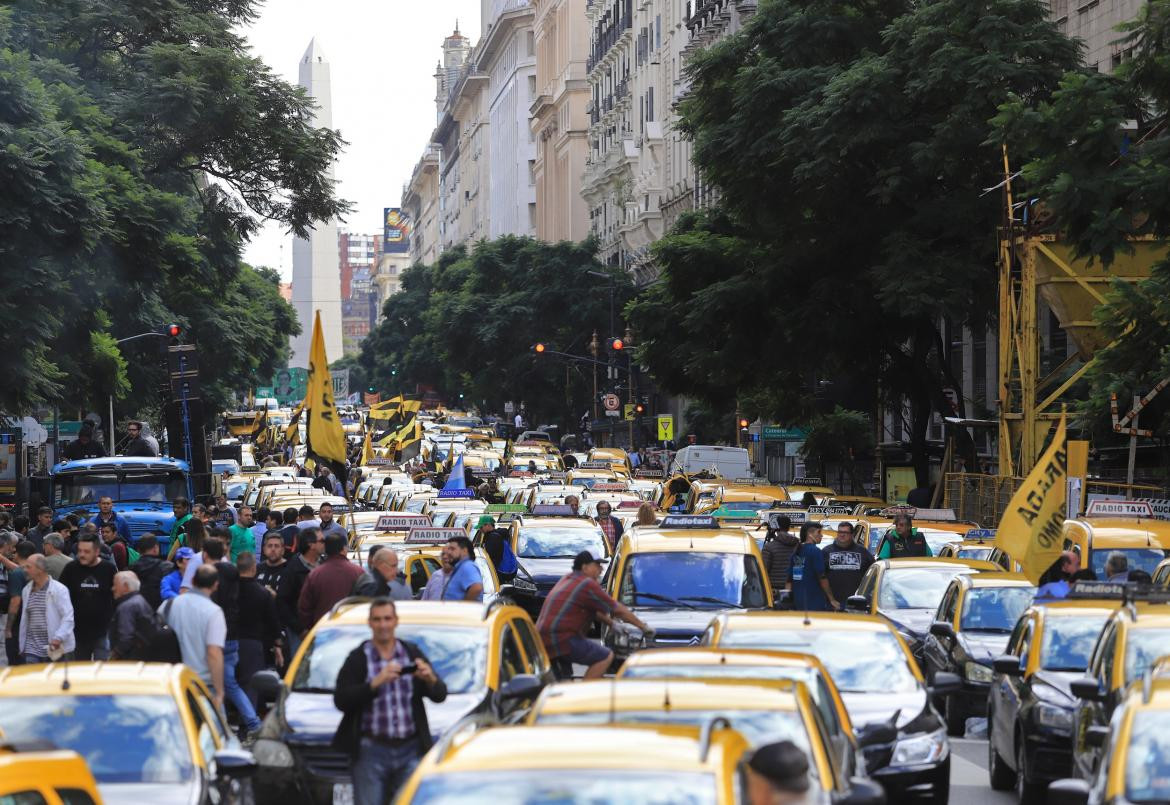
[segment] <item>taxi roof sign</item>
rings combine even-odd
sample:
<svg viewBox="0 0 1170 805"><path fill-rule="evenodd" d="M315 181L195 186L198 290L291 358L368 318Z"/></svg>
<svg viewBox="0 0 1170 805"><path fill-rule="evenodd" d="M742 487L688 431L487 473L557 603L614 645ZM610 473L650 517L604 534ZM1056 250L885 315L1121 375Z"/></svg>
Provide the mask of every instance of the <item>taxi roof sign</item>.
<svg viewBox="0 0 1170 805"><path fill-rule="evenodd" d="M431 519L426 515L411 513L392 513L379 516L375 526L375 531L408 531L412 528L432 526Z"/></svg>
<svg viewBox="0 0 1170 805"><path fill-rule="evenodd" d="M777 500L772 502L771 507L773 509L790 510L804 510L804 507L800 501L792 500L785 500L781 501Z"/></svg>
<svg viewBox="0 0 1170 805"><path fill-rule="evenodd" d="M638 500L639 501L629 500L618 501L617 509L639 509L644 501Z"/></svg>
<svg viewBox="0 0 1170 805"><path fill-rule="evenodd" d="M879 515L883 517L893 517L899 515L906 515L914 518L919 510L915 507L906 505L893 505L881 509Z"/></svg>
<svg viewBox="0 0 1170 805"><path fill-rule="evenodd" d="M715 517L708 515L667 515L660 523L661 528L717 529L718 525Z"/></svg>
<svg viewBox="0 0 1170 805"><path fill-rule="evenodd" d="M990 540L995 538L996 533L996 529L977 528L969 530L965 533L964 538L970 540Z"/></svg>
<svg viewBox="0 0 1170 805"><path fill-rule="evenodd" d="M612 469L614 461L608 460L590 460L578 464L578 469Z"/></svg>
<svg viewBox="0 0 1170 805"><path fill-rule="evenodd" d="M406 544L444 544L454 538L467 536L465 529L454 527L416 527L409 530L405 540Z"/></svg>
<svg viewBox="0 0 1170 805"><path fill-rule="evenodd" d="M790 485L795 486L821 486L823 485L821 477L811 476L806 477L796 477L791 481Z"/></svg>
<svg viewBox="0 0 1170 805"><path fill-rule="evenodd" d="M662 469L645 469L640 467L634 470L634 478L662 478L665 474Z"/></svg>
<svg viewBox="0 0 1170 805"><path fill-rule="evenodd" d="M569 505L559 504L538 504L532 507L531 515L536 516L565 516L569 517L576 516L573 510Z"/></svg>
<svg viewBox="0 0 1170 805"><path fill-rule="evenodd" d="M592 484L588 486L589 491L594 492L624 492L629 491L628 483L620 482L604 482Z"/></svg>
<svg viewBox="0 0 1170 805"><path fill-rule="evenodd" d="M768 527L774 530L780 528L777 521L779 517L784 516L788 518L791 525L795 525L805 522L808 518L808 514L806 510L794 511L780 511L772 510L767 513L767 519Z"/></svg>
<svg viewBox="0 0 1170 805"><path fill-rule="evenodd" d="M437 497L441 499L472 499L476 497L476 491L473 489L445 489L439 491Z"/></svg>
<svg viewBox="0 0 1170 805"><path fill-rule="evenodd" d="M807 509L809 516L818 516L825 517L839 515L852 515L854 507L841 504L832 504L834 505L816 506L811 506Z"/></svg>
<svg viewBox="0 0 1170 805"><path fill-rule="evenodd" d="M528 513L528 507L523 504L490 504L485 507L484 512L489 514L500 513Z"/></svg>
<svg viewBox="0 0 1170 805"><path fill-rule="evenodd" d="M1112 516L1153 518L1153 512L1150 503L1146 501L1120 500L1095 500L1090 503L1086 512L1086 516Z"/></svg>

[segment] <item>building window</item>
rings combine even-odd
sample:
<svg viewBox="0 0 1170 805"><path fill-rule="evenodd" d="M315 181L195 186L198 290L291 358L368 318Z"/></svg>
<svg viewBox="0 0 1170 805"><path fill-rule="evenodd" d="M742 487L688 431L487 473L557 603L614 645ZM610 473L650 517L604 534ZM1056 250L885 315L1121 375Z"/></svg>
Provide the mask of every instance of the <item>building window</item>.
<svg viewBox="0 0 1170 805"><path fill-rule="evenodd" d="M535 38L534 31L530 30L526 32L526 54L529 58L535 55Z"/></svg>
<svg viewBox="0 0 1170 805"><path fill-rule="evenodd" d="M646 104L646 120L650 122L654 121L654 87L652 86L647 89Z"/></svg>
<svg viewBox="0 0 1170 805"><path fill-rule="evenodd" d="M528 89L528 95L530 101L534 99L536 94L536 75L530 75L527 77Z"/></svg>

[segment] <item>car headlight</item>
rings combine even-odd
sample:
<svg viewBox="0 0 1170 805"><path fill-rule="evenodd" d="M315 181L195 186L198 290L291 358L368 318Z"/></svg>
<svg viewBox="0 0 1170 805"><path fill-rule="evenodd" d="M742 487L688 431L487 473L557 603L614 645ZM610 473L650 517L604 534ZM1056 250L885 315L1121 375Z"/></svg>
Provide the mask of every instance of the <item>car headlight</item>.
<svg viewBox="0 0 1170 805"><path fill-rule="evenodd" d="M1033 711L1035 720L1038 725L1063 733L1070 733L1072 728L1072 715L1069 710L1052 704L1038 703Z"/></svg>
<svg viewBox="0 0 1170 805"><path fill-rule="evenodd" d="M635 627L624 624L615 624L611 631L613 642L613 647L621 649L632 649L641 648L644 643L642 632Z"/></svg>
<svg viewBox="0 0 1170 805"><path fill-rule="evenodd" d="M900 739L896 742L890 765L894 766L911 765L937 762L946 756L949 747L944 729L929 733L922 733Z"/></svg>
<svg viewBox="0 0 1170 805"><path fill-rule="evenodd" d="M969 661L964 664L964 675L968 681L982 683L991 683L993 673L991 668L976 662Z"/></svg>
<svg viewBox="0 0 1170 805"><path fill-rule="evenodd" d="M258 765L274 767L291 767L295 764L291 750L282 742L269 739L259 739L254 744L251 751Z"/></svg>

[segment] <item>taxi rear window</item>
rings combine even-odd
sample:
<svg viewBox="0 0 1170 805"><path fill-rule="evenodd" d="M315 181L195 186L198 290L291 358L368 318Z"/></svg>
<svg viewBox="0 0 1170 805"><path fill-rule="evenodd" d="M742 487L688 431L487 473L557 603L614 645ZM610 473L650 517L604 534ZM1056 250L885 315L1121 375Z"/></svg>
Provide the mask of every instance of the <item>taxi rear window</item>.
<svg viewBox="0 0 1170 805"><path fill-rule="evenodd" d="M448 805L481 805L484 801L497 805L524 805L535 802L586 803L593 805L625 805L632 802L667 803L674 805L715 805L718 796L714 774L660 770L635 771L602 769L565 769L544 768L537 770L472 771L431 775L422 780L412 802L442 802Z"/></svg>

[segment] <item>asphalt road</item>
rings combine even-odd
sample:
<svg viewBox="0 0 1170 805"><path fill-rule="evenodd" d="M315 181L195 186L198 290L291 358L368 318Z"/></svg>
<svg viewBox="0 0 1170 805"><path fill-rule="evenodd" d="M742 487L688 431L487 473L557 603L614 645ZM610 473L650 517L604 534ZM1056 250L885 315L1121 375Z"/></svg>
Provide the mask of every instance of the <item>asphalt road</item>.
<svg viewBox="0 0 1170 805"><path fill-rule="evenodd" d="M952 757L949 805L989 805L1001 803L1005 805L1016 802L1014 792L998 792L990 788L987 772L988 753L986 739L951 738Z"/></svg>

